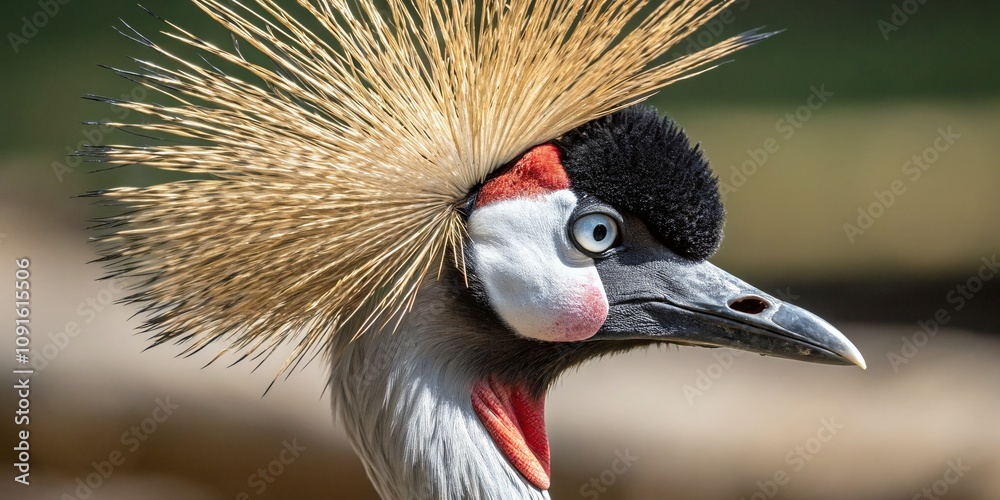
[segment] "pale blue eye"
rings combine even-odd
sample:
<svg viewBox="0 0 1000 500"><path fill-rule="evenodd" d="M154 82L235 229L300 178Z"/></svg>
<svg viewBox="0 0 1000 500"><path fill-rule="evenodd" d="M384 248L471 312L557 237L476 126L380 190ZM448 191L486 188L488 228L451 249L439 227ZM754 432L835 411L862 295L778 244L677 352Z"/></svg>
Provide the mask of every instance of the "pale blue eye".
<svg viewBox="0 0 1000 500"><path fill-rule="evenodd" d="M593 213L582 216L573 223L572 235L576 242L582 249L595 254L599 254L608 250L617 242L618 236L617 222L611 216L601 213Z"/></svg>

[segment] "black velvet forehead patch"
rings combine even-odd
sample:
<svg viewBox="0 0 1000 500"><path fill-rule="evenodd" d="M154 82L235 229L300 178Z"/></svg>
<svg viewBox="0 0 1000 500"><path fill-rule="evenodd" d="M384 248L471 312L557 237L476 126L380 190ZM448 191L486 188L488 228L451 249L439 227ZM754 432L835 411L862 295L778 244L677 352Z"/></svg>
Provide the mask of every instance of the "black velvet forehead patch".
<svg viewBox="0 0 1000 500"><path fill-rule="evenodd" d="M721 244L724 210L718 191L718 184L698 146L691 146L685 133L668 119L659 117L655 109L649 106L636 105L588 123L570 132L555 142L562 152L562 162L569 176L572 190L590 194L615 207L635 214L672 250L688 258L703 260L712 255Z"/></svg>

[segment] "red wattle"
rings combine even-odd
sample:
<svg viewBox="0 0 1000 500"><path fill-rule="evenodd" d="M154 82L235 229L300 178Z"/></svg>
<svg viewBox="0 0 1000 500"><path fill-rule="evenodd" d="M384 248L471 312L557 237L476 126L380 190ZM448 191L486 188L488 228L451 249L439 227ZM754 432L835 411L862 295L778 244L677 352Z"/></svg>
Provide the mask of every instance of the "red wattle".
<svg viewBox="0 0 1000 500"><path fill-rule="evenodd" d="M524 478L540 490L547 490L550 485L550 451L544 421L544 397L534 398L522 387L499 382L491 378L486 378L475 383L472 389L472 403L478 417L506 458Z"/></svg>

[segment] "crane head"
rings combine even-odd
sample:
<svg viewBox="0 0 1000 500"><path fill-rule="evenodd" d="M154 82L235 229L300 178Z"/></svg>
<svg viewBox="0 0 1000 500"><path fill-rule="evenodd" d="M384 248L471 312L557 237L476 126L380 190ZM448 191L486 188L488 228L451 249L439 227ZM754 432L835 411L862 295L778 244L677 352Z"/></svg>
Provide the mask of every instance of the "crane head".
<svg viewBox="0 0 1000 500"><path fill-rule="evenodd" d="M512 464L538 487L547 487L547 449L543 430L531 431L531 422L540 420L543 397L541 389L566 368L596 356L656 343L734 348L766 355L821 363L866 365L861 353L841 332L813 313L758 290L707 261L721 243L724 212L715 180L698 146L691 146L682 131L651 108L634 106L582 126L555 141L532 148L481 186L469 199L467 259L473 292L483 309L504 325L507 334L523 342L512 350L494 349L488 381L474 388L473 397L481 420ZM524 360L534 361L526 370Z"/></svg>
<svg viewBox="0 0 1000 500"><path fill-rule="evenodd" d="M721 243L724 212L715 180L698 146L691 146L685 134L668 120L660 118L653 108L634 106L574 130L557 141L534 147L483 185L469 200L469 264L482 288L487 302L515 335L546 342L583 342L623 340L652 340L709 347L730 347L768 355L822 363L866 365L860 353L843 334L814 314L758 290L707 261Z"/></svg>

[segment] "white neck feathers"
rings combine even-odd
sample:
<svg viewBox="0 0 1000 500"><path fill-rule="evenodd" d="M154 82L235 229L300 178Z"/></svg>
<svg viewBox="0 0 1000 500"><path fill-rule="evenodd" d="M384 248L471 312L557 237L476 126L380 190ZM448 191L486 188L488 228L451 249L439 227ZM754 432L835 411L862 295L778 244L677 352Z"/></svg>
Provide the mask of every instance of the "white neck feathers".
<svg viewBox="0 0 1000 500"><path fill-rule="evenodd" d="M424 287L412 311L406 315L396 332L369 332L352 342L334 364L331 376L331 387L335 414L342 422L378 493L385 499L549 499L548 493L534 488L511 466L480 422L472 406L471 391L476 376L470 363L454 345L462 328L467 335L470 325L443 324L454 319L449 317L441 283L431 282Z"/></svg>

